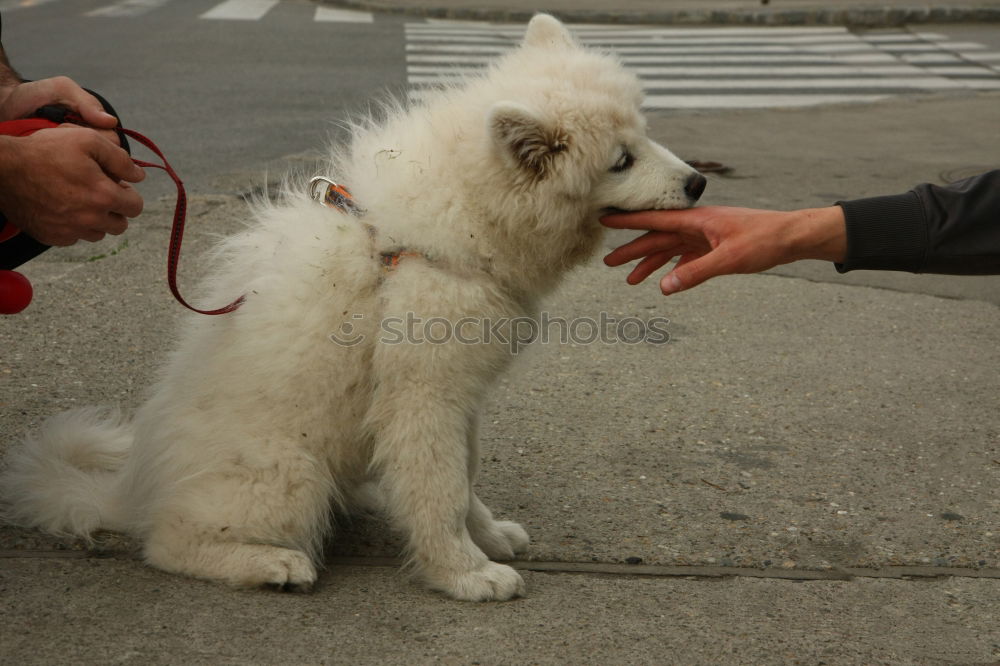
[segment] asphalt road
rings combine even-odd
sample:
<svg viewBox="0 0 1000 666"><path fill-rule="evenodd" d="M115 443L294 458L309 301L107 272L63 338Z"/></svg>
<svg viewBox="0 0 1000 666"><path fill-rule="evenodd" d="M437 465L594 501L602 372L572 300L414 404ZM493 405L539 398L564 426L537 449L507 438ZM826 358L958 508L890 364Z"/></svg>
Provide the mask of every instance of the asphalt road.
<svg viewBox="0 0 1000 666"><path fill-rule="evenodd" d="M230 176L238 174L247 188L261 180L261 172L285 156L321 149L347 112L362 111L372 99L386 90L399 92L405 84L403 20L379 19L369 24L312 21L316 3L306 0L285 0L268 13L265 20L201 20L199 15L219 4L219 0L193 0L167 3L144 15L124 17L88 17L85 12L109 4L107 0L76 0L51 2L4 12L3 44L13 65L27 78L42 78L62 73L105 95L115 105L127 126L148 134L164 150L192 193L215 192L235 185ZM172 193L168 179L157 175L141 187L148 197Z"/></svg>
<svg viewBox="0 0 1000 666"><path fill-rule="evenodd" d="M244 192L276 179L289 168L310 168L309 159L341 131L337 124L352 113L363 113L382 93L405 93L407 82L405 17L377 16L369 23L315 21L316 3L309 0L282 0L258 20L206 20L199 17L220 4L220 0L134 0L132 16L88 16L111 0L36 0L32 2L0 2L4 17L3 43L13 64L29 79L66 74L111 98L128 126L146 133L162 147L192 194ZM837 281L1000 304L1000 278L961 278L861 272L839 277L827 264L803 262L774 272L816 281ZM813 197L800 197L794 189L771 192L767 203L776 208L827 204L839 199L896 192L920 180L944 181L997 166L980 161L956 168L928 168L914 171L914 182L886 180L885 189L847 188L843 182L816 185ZM943 34L955 43L978 43L992 51L1000 50L1000 33L990 25L921 26L918 31ZM708 189L704 202L760 205L739 197L744 192L737 181L720 181ZM166 177L156 172L139 188L148 199L173 196L173 187ZM728 117L718 133L734 145L760 122L741 124L738 114ZM652 111L666 139L672 139L673 116L708 115L711 111ZM873 147L892 140L892 136L862 123L856 130ZM884 164L875 176L892 173L899 153L876 151ZM708 154L691 145L685 158L733 159L723 150ZM816 159L837 158L835 143ZM840 107L849 115L856 106L831 107L834 114ZM932 137L948 148L948 135Z"/></svg>
<svg viewBox="0 0 1000 666"><path fill-rule="evenodd" d="M151 569L132 558L134 542L106 534L97 558L82 544L4 526L0 531L0 660L9 663L566 663L913 663L994 663L997 659L1000 449L997 425L997 320L995 279L954 279L957 300L847 286L845 281L887 279L874 273L839 277L829 265L815 266L820 284L771 276L733 276L664 300L650 284L634 288L596 260L577 271L545 308L565 318L611 315L669 318L669 345L534 345L496 387L482 419L485 463L478 491L500 517L523 522L534 539L524 569L530 597L510 604L463 605L432 595L389 568L343 564L372 563L400 552L378 521L345 524L331 546L331 562L313 596L236 592ZM221 0L133 0L156 11L127 18L83 18L83 12L114 0L34 0L34 6L7 12L12 1L0 0L8 51L26 76L68 73L114 98L130 125L151 135L165 148L193 192L185 280L194 281L212 232L238 228L246 209L236 193L299 161L283 159L316 150L345 110L364 108L371 95L406 82L403 21L378 18L370 25L315 24L311 1L283 0L261 21L202 21L197 18ZM865 196L996 162L1000 149L995 123L1000 94L964 92L900 97L868 106L652 113L650 131L684 157L721 160L734 168L729 177L712 176L706 202L775 207L816 205L847 196ZM24 268L36 286L36 301L21 315L0 320L0 449L53 413L84 404L137 405L166 352L180 307L167 295L162 268L171 205L153 200L129 231L127 251L115 252L118 239L47 253ZM628 562L640 560L651 568L696 565L712 579L663 578ZM948 278L924 277L900 289L938 294ZM143 187L150 200L170 192L166 179L156 174ZM854 580L797 580L798 575L852 575L865 566ZM575 563L593 564L606 574L581 574Z"/></svg>

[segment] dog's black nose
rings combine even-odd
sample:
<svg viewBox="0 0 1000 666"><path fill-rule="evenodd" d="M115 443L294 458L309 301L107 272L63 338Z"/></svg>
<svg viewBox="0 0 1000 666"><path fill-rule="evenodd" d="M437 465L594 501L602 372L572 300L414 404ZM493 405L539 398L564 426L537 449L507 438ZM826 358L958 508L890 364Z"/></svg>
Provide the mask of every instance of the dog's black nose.
<svg viewBox="0 0 1000 666"><path fill-rule="evenodd" d="M701 173L693 173L688 179L683 190L693 202L698 200L704 191L707 184L707 180Z"/></svg>

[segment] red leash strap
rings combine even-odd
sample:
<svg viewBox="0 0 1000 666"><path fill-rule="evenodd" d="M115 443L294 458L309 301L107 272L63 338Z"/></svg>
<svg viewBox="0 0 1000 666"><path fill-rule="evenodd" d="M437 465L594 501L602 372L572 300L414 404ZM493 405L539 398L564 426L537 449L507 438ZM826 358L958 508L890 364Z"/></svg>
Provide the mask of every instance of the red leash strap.
<svg viewBox="0 0 1000 666"><path fill-rule="evenodd" d="M214 310L204 310L193 307L181 296L177 283L177 276L186 217L186 192L182 181L172 168L163 154L152 140L133 130L118 128L118 130L148 148L162 160L163 165L132 158L135 164L144 168L156 168L165 171L175 183L177 190L177 196L168 251L168 284L171 292L177 301L192 311L207 315L218 315L233 312L245 302L245 296L241 296L230 304Z"/></svg>

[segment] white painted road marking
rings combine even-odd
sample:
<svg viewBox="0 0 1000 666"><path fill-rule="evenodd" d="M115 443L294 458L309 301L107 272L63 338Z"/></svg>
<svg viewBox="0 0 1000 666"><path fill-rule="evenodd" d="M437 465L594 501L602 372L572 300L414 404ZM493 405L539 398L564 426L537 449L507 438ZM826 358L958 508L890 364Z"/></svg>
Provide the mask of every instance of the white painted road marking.
<svg viewBox="0 0 1000 666"><path fill-rule="evenodd" d="M647 94L645 108L743 108L796 107L840 103L872 102L906 92L975 89L1000 89L1000 76L995 65L1000 56L978 43L954 41L939 33L914 33L904 30L855 33L841 27L762 27L666 28L607 26L569 26L582 44L613 52L640 77ZM524 27L439 22L407 24L407 73L414 100L425 97L429 89L480 69L487 62L519 44Z"/></svg>
<svg viewBox="0 0 1000 666"><path fill-rule="evenodd" d="M372 23L374 18L371 12L334 8L321 5L317 7L314 17L314 21L319 22L337 22L360 23Z"/></svg>
<svg viewBox="0 0 1000 666"><path fill-rule="evenodd" d="M264 16L275 6L279 4L280 0L226 0L200 16L204 19L225 20L243 20L254 21L259 20Z"/></svg>
<svg viewBox="0 0 1000 666"><path fill-rule="evenodd" d="M88 12L84 15L94 17L126 17L142 15L169 2L171 0L124 0L121 2L106 6Z"/></svg>

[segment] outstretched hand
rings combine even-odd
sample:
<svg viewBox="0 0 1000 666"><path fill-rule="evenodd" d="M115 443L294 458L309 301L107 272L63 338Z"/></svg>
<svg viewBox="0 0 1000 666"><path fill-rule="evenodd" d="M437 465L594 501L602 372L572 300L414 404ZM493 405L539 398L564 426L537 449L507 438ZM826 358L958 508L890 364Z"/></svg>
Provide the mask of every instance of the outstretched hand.
<svg viewBox="0 0 1000 666"><path fill-rule="evenodd" d="M846 250L846 233L843 212L839 206L785 212L717 206L677 210L653 210L607 216L601 219L602 224L612 228L646 230L645 234L609 253L604 260L608 266L617 266L642 258L626 280L636 285L675 258L679 258L677 264L660 281L661 292L669 294L696 286L713 277L729 274L760 272L778 265L802 259L820 259L838 262L843 260Z"/></svg>

